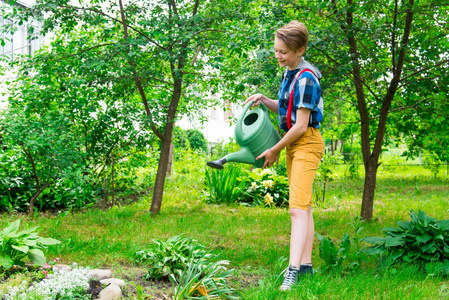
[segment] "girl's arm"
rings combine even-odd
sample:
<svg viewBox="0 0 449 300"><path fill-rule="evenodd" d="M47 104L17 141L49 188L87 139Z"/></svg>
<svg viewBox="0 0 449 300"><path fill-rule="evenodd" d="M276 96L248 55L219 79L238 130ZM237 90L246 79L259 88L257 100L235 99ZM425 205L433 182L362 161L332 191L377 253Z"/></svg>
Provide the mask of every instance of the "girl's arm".
<svg viewBox="0 0 449 300"><path fill-rule="evenodd" d="M254 94L245 100L244 105L246 105L249 101L253 101L255 103L251 106L255 106L260 105L261 102L263 102L268 109L276 114L278 113L278 100L273 100L261 94Z"/></svg>
<svg viewBox="0 0 449 300"><path fill-rule="evenodd" d="M307 131L310 115L311 110L303 107L298 109L296 115L296 122L277 144L272 147L273 148L268 149L256 158L256 160L266 157L262 168L271 167L276 160L278 153L283 149L303 135Z"/></svg>

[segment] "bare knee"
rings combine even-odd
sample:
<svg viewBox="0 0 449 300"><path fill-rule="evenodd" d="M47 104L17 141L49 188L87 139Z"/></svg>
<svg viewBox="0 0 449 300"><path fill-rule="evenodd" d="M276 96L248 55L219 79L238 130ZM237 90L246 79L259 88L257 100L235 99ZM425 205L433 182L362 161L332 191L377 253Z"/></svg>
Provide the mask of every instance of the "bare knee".
<svg viewBox="0 0 449 300"><path fill-rule="evenodd" d="M291 208L290 211L291 218L294 219L307 218L308 216L308 210L299 209L295 208Z"/></svg>

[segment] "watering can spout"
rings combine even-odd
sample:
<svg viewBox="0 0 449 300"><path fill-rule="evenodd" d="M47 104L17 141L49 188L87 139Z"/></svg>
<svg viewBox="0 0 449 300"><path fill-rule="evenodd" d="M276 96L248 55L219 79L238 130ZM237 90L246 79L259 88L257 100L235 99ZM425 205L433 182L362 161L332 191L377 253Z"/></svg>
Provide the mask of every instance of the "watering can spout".
<svg viewBox="0 0 449 300"><path fill-rule="evenodd" d="M223 169L223 165L227 162L225 158L223 158L213 161L209 161L207 162L207 166L208 166L215 169Z"/></svg>
<svg viewBox="0 0 449 300"><path fill-rule="evenodd" d="M223 169L223 165L228 162L237 162L241 163L254 164L256 161L253 153L246 148L242 148L240 151L228 154L222 158L214 161L211 161L207 162L207 166L217 169Z"/></svg>

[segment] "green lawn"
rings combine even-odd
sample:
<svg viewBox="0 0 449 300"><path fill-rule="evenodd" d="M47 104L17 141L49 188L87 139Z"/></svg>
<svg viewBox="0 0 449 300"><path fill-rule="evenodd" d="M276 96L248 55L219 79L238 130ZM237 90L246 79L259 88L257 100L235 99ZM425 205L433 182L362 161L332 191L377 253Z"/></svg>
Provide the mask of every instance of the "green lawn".
<svg viewBox="0 0 449 300"><path fill-rule="evenodd" d="M113 268L116 276L137 282L145 270L134 262L134 252L144 249L154 239L165 239L179 234L196 239L201 243L208 246L223 259L229 260L236 271L234 286L241 289L243 299L447 299L449 295L449 281L444 278L431 277L412 266L403 266L381 271L376 269L374 257L362 256L363 262L360 273L325 274L319 271L323 266L318 251L318 239L314 245L314 267L317 271L312 281L306 280L290 293L282 294L277 291L280 281L278 275L287 265L290 222L288 210L253 207L208 205L204 200L203 181L203 164L198 164L198 160L193 157L176 164L174 171L166 186L161 213L152 219L149 214L151 197L146 197L133 204L125 206L116 206L105 211L93 208L81 211L56 215L42 213L33 219L20 215L3 214L0 221L2 228L9 222L21 218L26 226L40 226L40 236L60 239L63 243L50 249L47 255L48 260L59 256L63 263L76 262L80 265L95 268ZM426 170L420 167L396 167L379 171L374 208L374 220L368 224L364 224L361 236L381 236L382 227L395 227L398 220L409 220L409 210L421 210L438 219L449 219L449 186L445 168L440 173L440 177L436 179ZM350 224L359 215L364 178L348 179L343 175L345 166L337 166L335 179L328 185L325 202L318 205L314 211L316 232L339 241L346 231L353 238L354 231ZM140 282L151 296L160 295L158 289L164 288L164 294L170 294L170 285L161 286L153 282ZM124 298L133 299L133 288L130 284ZM356 253L352 250L346 263L356 261Z"/></svg>

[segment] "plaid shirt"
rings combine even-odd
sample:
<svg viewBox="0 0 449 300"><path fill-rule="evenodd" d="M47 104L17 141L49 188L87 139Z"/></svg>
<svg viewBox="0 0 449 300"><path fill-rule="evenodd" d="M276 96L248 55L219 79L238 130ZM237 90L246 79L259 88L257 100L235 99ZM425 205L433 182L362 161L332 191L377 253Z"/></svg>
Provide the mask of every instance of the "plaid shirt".
<svg viewBox="0 0 449 300"><path fill-rule="evenodd" d="M290 93L296 79L294 90L292 111L291 116L292 127L296 122L296 111L300 108L304 107L311 110L310 118L308 127L320 128L320 123L323 119L323 101L319 79L308 71L303 72L297 81L296 78L301 69L295 69L293 70L288 70L284 72L281 87L278 95L279 101L279 107L278 111L280 127L286 132L288 131L287 124L287 113L289 102Z"/></svg>

